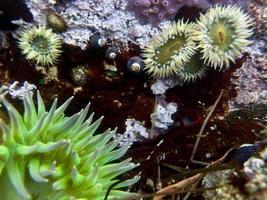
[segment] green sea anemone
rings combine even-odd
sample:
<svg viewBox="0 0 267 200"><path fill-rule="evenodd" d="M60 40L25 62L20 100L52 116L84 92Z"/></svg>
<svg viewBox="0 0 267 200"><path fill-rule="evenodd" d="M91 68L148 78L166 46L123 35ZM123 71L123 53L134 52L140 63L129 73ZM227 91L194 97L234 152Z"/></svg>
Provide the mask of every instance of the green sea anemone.
<svg viewBox="0 0 267 200"><path fill-rule="evenodd" d="M46 29L45 27L41 26L39 27L35 27L29 28L25 30L20 33L19 44L18 42L20 49L21 47L22 53L27 56L25 57L29 60L34 61L38 64L45 65L52 65L57 61L59 56L60 56L61 52L62 41L58 35L52 32L52 29Z"/></svg>
<svg viewBox="0 0 267 200"><path fill-rule="evenodd" d="M194 39L199 43L198 47L203 55L204 62L213 67L221 69L225 66L225 67L229 67L230 61L235 62L236 58L241 56L243 51L245 47L251 43L248 39L252 34L252 28L251 30L252 23L249 17L238 7L231 5L233 6L216 6L209 9L205 15L201 15L199 20L197 29L194 33Z"/></svg>
<svg viewBox="0 0 267 200"><path fill-rule="evenodd" d="M193 24L188 23L181 20L180 19L177 23L173 23L168 27L164 30L162 32L159 36L153 38L151 42L144 48L142 55L144 58L144 62L146 66L145 70L154 77L157 78L168 77L177 74L177 70L185 63L189 61L190 57L195 53L195 44L191 36L191 32L193 28Z"/></svg>
<svg viewBox="0 0 267 200"><path fill-rule="evenodd" d="M32 98L29 93L23 98L24 114L21 115L5 97L3 93L3 89L0 89L2 94L0 96L1 108L7 111L9 118L9 122L5 122L0 118L0 187L1 199L10 200L29 200L27 199L54 200L76 199L83 200L103 200L108 189L113 183L118 181L118 176L136 167L136 164L130 162L131 158L118 162L115 161L124 155L129 146L117 148L119 141L112 139L116 131L108 130L101 134L94 134L101 122L102 118L92 123L93 113L86 120L89 105L78 113L70 117L65 116L64 112L72 98L68 99L64 104L57 108L57 98L47 112L43 101L38 91L37 96L37 106L35 106ZM136 195L137 194L122 191L121 188L127 187L138 181L139 177L125 180L114 187L110 192L108 199L120 199Z"/></svg>
<svg viewBox="0 0 267 200"><path fill-rule="evenodd" d="M203 62L200 57L199 53L196 53L196 54L192 56L190 60L180 67L177 72L179 79L183 81L184 82L194 82L198 79L202 79L206 74L208 68Z"/></svg>

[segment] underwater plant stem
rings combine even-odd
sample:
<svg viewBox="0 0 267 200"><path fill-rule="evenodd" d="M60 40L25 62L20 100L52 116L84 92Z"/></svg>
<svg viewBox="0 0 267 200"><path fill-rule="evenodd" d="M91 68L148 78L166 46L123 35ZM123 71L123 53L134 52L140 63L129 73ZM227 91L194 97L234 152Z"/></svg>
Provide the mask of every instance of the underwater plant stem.
<svg viewBox="0 0 267 200"><path fill-rule="evenodd" d="M151 121L151 131L149 133L149 139L151 139L155 137L156 137L157 134L155 132L155 118L152 118ZM156 96L155 95L154 107L153 108L153 112L157 112L156 111L158 105L158 101Z"/></svg>
<svg viewBox="0 0 267 200"><path fill-rule="evenodd" d="M224 163L229 155L233 150L233 148L231 148L220 158L217 160L213 162L206 167L207 171L203 168L190 171L189 171L185 173L189 173L193 172L192 176L185 178L179 174L181 180L171 185L169 185L165 187L156 193L153 200L161 200L163 196L170 195L184 193L196 192L199 188L195 188L195 184L197 184L203 177L206 174L213 171L220 170L231 169L235 167L229 163L225 164ZM176 176L171 176L164 180L165 184L176 179ZM206 190L206 188L200 188L202 190ZM197 171L198 170L203 170L203 172ZM189 186L190 190L186 190Z"/></svg>
<svg viewBox="0 0 267 200"><path fill-rule="evenodd" d="M214 190L218 188L220 188L220 186L216 186L218 187L201 188L188 189L180 191L165 192L149 194L145 194L141 196L143 200L144 199L147 199L152 197L156 197L164 195L164 196L168 195L183 194L188 192L193 193L202 193L206 191ZM123 200L137 200L136 198L134 199L120 199ZM160 198L156 199L155 198L152 200L160 200Z"/></svg>
<svg viewBox="0 0 267 200"><path fill-rule="evenodd" d="M190 160L193 163L197 164L206 165L211 164L206 162L194 160L194 157L199 144L201 138L205 128L211 116L218 104L221 98L224 91L223 88L220 94L212 107L210 111L206 117L197 136L197 138L191 155Z"/></svg>
<svg viewBox="0 0 267 200"><path fill-rule="evenodd" d="M183 199L183 200L187 200L192 193L194 189L195 190L197 185L198 185L201 179L197 180L192 186L192 189L189 191L188 192Z"/></svg>
<svg viewBox="0 0 267 200"><path fill-rule="evenodd" d="M167 180L174 179L181 179L190 177L195 175L199 173L205 173L224 170L230 169L234 169L234 165L227 163L224 164L216 165L208 167L202 168L197 169L184 172L178 174L170 177L169 176Z"/></svg>

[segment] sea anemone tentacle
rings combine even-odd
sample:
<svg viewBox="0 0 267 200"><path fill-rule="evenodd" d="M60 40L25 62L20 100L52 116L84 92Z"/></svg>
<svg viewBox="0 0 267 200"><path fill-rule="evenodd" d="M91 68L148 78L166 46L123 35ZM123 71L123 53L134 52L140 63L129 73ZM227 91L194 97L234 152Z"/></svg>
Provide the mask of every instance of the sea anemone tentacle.
<svg viewBox="0 0 267 200"><path fill-rule="evenodd" d="M62 44L62 40L61 39L57 34L52 32L52 29L47 29L42 26L38 26L40 27L32 27L24 30L20 33L18 45L22 51L22 54L24 54L28 60L36 62L37 64L46 65L52 65L56 63L62 51L61 48Z"/></svg>
<svg viewBox="0 0 267 200"><path fill-rule="evenodd" d="M180 80L181 80L184 82L194 82L198 79L202 79L206 74L208 70L208 68L203 62L203 60L201 60L200 55L201 54L197 53L196 54L192 56L190 60L183 65L177 70L177 74Z"/></svg>
<svg viewBox="0 0 267 200"><path fill-rule="evenodd" d="M109 187L118 180L118 176L136 167L137 164L132 163L130 158L123 161L117 162L126 152L130 146L118 147L118 141L113 139L116 130L107 130L101 134L95 134L95 133L103 118L102 117L92 123L93 113L86 119L89 108L89 104L79 112L69 117L65 116L64 112L70 103L73 97L69 98L66 102L57 108L57 100L54 101L50 109L47 111L41 96L37 91L37 107L29 93L23 97L24 115L21 115L17 110L6 98L2 88L0 88L0 102L9 116L9 121L0 119L0 188L1 198L17 200L26 199L48 199L52 200L65 199L104 199ZM122 188L127 187L138 181L140 177L135 177L124 181L112 189L109 196L117 199L135 196L136 194L120 190Z"/></svg>
<svg viewBox="0 0 267 200"><path fill-rule="evenodd" d="M164 30L163 30L161 34L153 38L151 42L145 47L142 54L141 54L144 58L144 62L146 66L145 68L146 72L156 78L163 78L171 76L176 75L177 71L184 63L188 62L192 55L195 53L196 45L192 39L191 34L194 25L189 23L182 20L179 20L177 23L175 22L168 27Z"/></svg>
<svg viewBox="0 0 267 200"><path fill-rule="evenodd" d="M228 68L231 62L235 62L236 58L240 57L243 52L245 47L252 42L248 39L252 34L252 28L251 30L252 23L251 19L238 7L233 5L229 6L220 6L219 5L210 8L204 16L202 13L198 22L198 27L194 33L194 40L198 42L198 47L202 54L202 57L207 65L214 67L215 69L219 68L220 70L224 67Z"/></svg>

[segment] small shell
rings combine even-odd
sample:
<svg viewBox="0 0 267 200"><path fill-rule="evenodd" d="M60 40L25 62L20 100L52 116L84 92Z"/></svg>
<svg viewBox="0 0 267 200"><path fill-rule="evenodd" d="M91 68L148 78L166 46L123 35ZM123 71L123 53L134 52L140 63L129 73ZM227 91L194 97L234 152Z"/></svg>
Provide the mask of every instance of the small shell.
<svg viewBox="0 0 267 200"><path fill-rule="evenodd" d="M83 86L86 85L86 84L88 80L87 75L88 77L86 66L82 65L78 65L74 67L73 67L71 71L71 75L72 81L73 81L75 85L79 86Z"/></svg>
<svg viewBox="0 0 267 200"><path fill-rule="evenodd" d="M93 48L99 48L103 47L104 43L104 42L99 33L96 33L91 36L90 37L90 46Z"/></svg>
<svg viewBox="0 0 267 200"><path fill-rule="evenodd" d="M56 12L49 12L47 16L47 22L48 26L52 28L54 31L58 32L62 32L66 31L67 27L67 24L63 18L55 13Z"/></svg>
<svg viewBox="0 0 267 200"><path fill-rule="evenodd" d="M5 33L1 32L0 33L0 49L5 49L9 48L9 44L7 35Z"/></svg>
<svg viewBox="0 0 267 200"><path fill-rule="evenodd" d="M143 59L138 56L133 56L135 57L132 57L128 60L127 65L127 69L132 72L135 73L139 73L143 71L145 65L143 61Z"/></svg>
<svg viewBox="0 0 267 200"><path fill-rule="evenodd" d="M116 58L117 54L117 50L113 47L109 47L106 51L105 53L105 57L108 59L113 60Z"/></svg>

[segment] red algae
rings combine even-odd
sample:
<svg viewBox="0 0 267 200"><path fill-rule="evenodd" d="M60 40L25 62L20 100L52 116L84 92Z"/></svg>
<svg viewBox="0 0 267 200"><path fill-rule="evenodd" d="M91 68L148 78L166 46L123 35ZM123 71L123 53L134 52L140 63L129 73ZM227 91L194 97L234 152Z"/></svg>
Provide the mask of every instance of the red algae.
<svg viewBox="0 0 267 200"><path fill-rule="evenodd" d="M27 62L19 52L13 38L10 37L10 49L1 52L0 59L2 66L0 70L0 82L5 83L11 83L16 80L32 82L37 86L44 98L45 103L49 106L56 96L61 103L74 94L75 97L67 112L71 114L83 108L91 101L91 111L95 112L97 118L103 115L104 119L100 130L118 127L118 132L122 133L125 129L125 120L130 117L145 123L145 127L151 127L150 115L153 111L155 98L149 87L151 80L144 74L136 76L128 71L126 65L128 59L133 56L139 55L140 49L133 44L128 51L119 52L114 62L105 59L105 47L100 49L89 48L84 51L77 47L67 45L63 45L64 52L58 65L58 81L54 80L43 82L44 75L37 71L33 64ZM222 98L208 123L196 153L195 159L203 161L210 162L224 154L229 148L246 143L253 143L262 137L259 133L262 128L257 121L249 119L230 118L224 117L227 112L229 99L233 98L236 94L230 80L235 69L240 67L246 59L245 55L232 67L224 71L210 70L205 78L196 82L182 86L177 86L167 91L166 96L167 102L176 102L179 110L173 116L175 123L166 133L155 138L134 144L128 153L135 161L140 162L140 166L142 181L135 187L146 191L146 179L150 178L157 182L158 164L163 168L161 176L164 185L168 185L169 179L178 173L162 165L169 164L182 168L193 169L200 167L190 162L190 158L197 135L210 108L214 103L222 89L224 90ZM70 73L73 67L81 64L87 67L87 83L80 88L72 81ZM109 74L105 67L106 63L116 67L117 71Z"/></svg>
<svg viewBox="0 0 267 200"><path fill-rule="evenodd" d="M109 78L104 67L105 58L103 49L98 50L90 49L83 51L76 47L65 45L63 54L61 60L58 64L58 81L53 80L44 84L42 76L35 68L32 64L28 63L19 52L15 45L16 44L12 44L10 49L4 52L3 56L0 56L0 61L3 65L0 70L1 74L8 74L8 78L4 75L0 77L2 83L10 83L14 81L27 81L36 85L44 97L45 102L50 104L56 96L61 102L74 94L75 97L69 110L70 114L84 107L91 101L91 110L98 114L96 117L105 116L101 128L105 129L109 127L118 127L120 132L124 132L124 123L127 118L134 118L149 125L150 121L149 115L152 111L154 103L154 97L149 88L144 88L145 76L137 77L127 72L126 67L127 59L137 50L126 52L130 55L121 54L117 56L119 61L115 60L115 66L118 71ZM88 80L85 86L80 90L74 93L76 86L71 79L70 74L71 68L80 63L88 65Z"/></svg>
<svg viewBox="0 0 267 200"><path fill-rule="evenodd" d="M104 61L114 66L112 62L106 61L104 56L105 48L96 50L90 48L85 51L73 46L64 45L64 51L61 60L58 64L58 77L59 81L51 81L46 83L42 83L43 75L36 71L33 65L27 62L20 54L15 44L11 41L10 49L1 52L0 61L3 65L0 70L1 77L0 78L2 83L10 83L16 80L23 81L27 81L37 85L44 98L46 104L50 104L56 96L61 103L70 96L76 95L68 111L70 115L86 106L88 102L91 102L91 111L97 113L96 117L105 116L102 125L101 129L104 130L109 127L118 127L120 132L124 131L124 123L127 118L133 118L145 123L145 127L150 127L150 115L153 111L154 103L154 96L151 92L149 87L144 87L144 83L149 85L150 80L147 79L146 75L136 76L128 72L126 68L126 64L128 59L133 56L138 55L139 51L136 46L132 46L129 51L120 52L115 61L115 65L118 71L111 76L107 76L104 66ZM179 111L174 115L175 125L163 135L158 136L157 138L134 144L131 151L128 154L135 160L141 163L140 168L142 172L142 177L144 180L149 177L156 179L157 175L157 164L159 159L159 164L171 164L184 168L189 165L191 169L198 167L189 161L191 155L196 136L208 112L209 107L213 105L221 90L224 89L223 96L204 133L204 138L202 138L196 155L196 159L204 161L210 161L216 159L231 147L245 143L251 143L260 138L259 132L262 128L255 121L234 119L230 121L223 120L223 117L227 111L228 106L227 101L236 95L230 81L232 74L236 68L240 67L246 58L244 57L228 70L219 72L214 70L209 71L208 75L202 80L182 86L177 86L167 91L166 98L168 102L177 102ZM74 92L77 87L73 82L70 75L71 68L78 64L86 64L88 72L88 80L81 90ZM173 175L173 171L164 167L163 179ZM205 157L208 152L211 156L209 158ZM141 183L140 188L145 187ZM212 131L211 127L216 127Z"/></svg>
<svg viewBox="0 0 267 200"><path fill-rule="evenodd" d="M200 81L182 86L177 86L167 91L166 98L168 102L172 101L178 103L178 111L174 115L175 124L163 135L158 136L157 138L134 145L133 149L129 154L141 164L142 177L145 181L148 178L157 179L158 175L158 166L161 166L162 170L161 176L164 185L167 185L174 173L178 173L163 165L167 164L176 166L185 170L191 170L201 167L191 162L190 159L196 138L207 114L210 108L214 103L218 97L221 90L224 90L223 95L220 101L206 127L196 153L195 159L206 162L210 162L217 159L221 156L228 150L233 147L237 147L243 144L252 143L262 138L260 132L263 128L260 124L260 118L264 116L267 112L267 108L258 108L257 115L257 119L248 117L253 115L255 108L248 111L242 111L238 112L233 115L227 114L228 110L228 101L236 95L235 89L231 84L230 80L235 69L239 68L246 59L245 55L242 59L238 60L236 64L226 71L216 71L212 70L208 73L207 77ZM138 187L146 187L144 183Z"/></svg>
<svg viewBox="0 0 267 200"><path fill-rule="evenodd" d="M141 173L141 180L134 189L135 191L150 192L156 191L156 188L147 188L147 178L153 179L154 183L158 183L158 167L161 167L161 180L164 187L174 181L181 179L181 174L171 169L166 165L173 165L184 171L198 169L204 167L191 162L190 159L198 133L208 113L223 89L223 96L207 124L196 152L195 159L206 162L211 162L219 158L232 147L237 147L243 144L253 143L264 138L260 132L263 128L261 124L261 117L267 114L266 105L254 105L250 108L244 108L238 111L229 113L229 101L238 95L231 80L236 69L240 68L249 55L245 55L229 68L221 71L209 70L206 77L194 83L186 84L169 89L165 94L167 102L173 102L177 103L178 111L171 116L175 123L162 134L154 138L134 143L127 155L132 157L135 163L139 161L140 165L133 173ZM155 98L150 89L152 82L145 73L135 74L128 71L126 66L129 58L140 55L140 47L132 43L128 44L129 49L120 49L114 61L105 58L105 50L115 42L110 40L102 48L93 48L88 45L86 50L73 46L64 44L62 54L56 67L58 71L55 79L46 80L46 75L35 69L34 63L27 62L18 48L15 39L8 33L9 49L0 49L0 83L9 84L15 81L27 81L37 86L43 96L45 104L49 107L54 99L58 98L60 104L72 95L76 96L67 111L69 115L77 112L91 102L90 111L96 113L95 118L104 117L99 131L118 127L118 133L123 133L125 129L125 122L128 117L142 122L146 128L152 127L150 115L154 110ZM200 9L196 7L183 7L176 15L175 19L185 18L194 21L199 15ZM81 85L76 84L71 75L72 69L80 65L84 67L85 82ZM11 22L11 17L2 28L0 22L0 28L13 30L15 26ZM32 20L31 15L19 13L17 18L22 18L28 21ZM199 195L190 199L201 199ZM49 70L49 67L43 69Z"/></svg>

